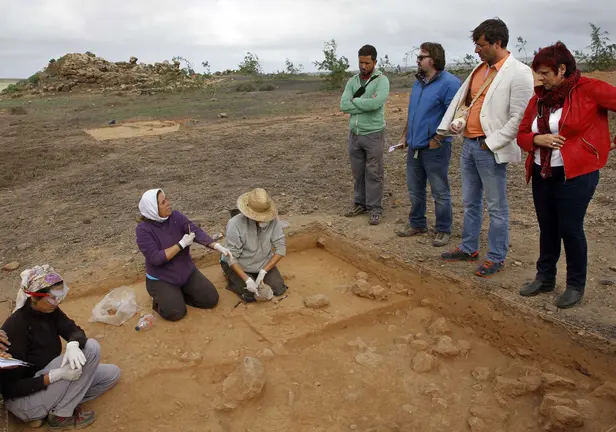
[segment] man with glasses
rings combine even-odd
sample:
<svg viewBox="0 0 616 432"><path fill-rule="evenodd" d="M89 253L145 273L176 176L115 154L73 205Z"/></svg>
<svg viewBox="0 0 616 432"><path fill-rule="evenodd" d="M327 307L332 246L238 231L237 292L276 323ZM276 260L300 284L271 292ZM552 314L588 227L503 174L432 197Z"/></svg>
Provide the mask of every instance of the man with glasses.
<svg viewBox="0 0 616 432"><path fill-rule="evenodd" d="M444 48L438 43L426 42L421 44L417 62L418 73L410 96L408 108L408 119L400 143L408 147L407 164L407 183L411 204L408 224L402 229L395 231L399 237L409 237L427 233L426 204L426 186L429 181L435 205L435 237L432 243L435 247L445 246L449 242L452 222L452 211L448 173L451 156L451 138L437 133L437 129L449 105L460 87L460 79L444 70L446 62Z"/></svg>
<svg viewBox="0 0 616 432"><path fill-rule="evenodd" d="M475 274L482 277L489 277L502 270L509 246L508 226L509 222L509 212L506 191L507 164L521 162L521 152L516 143L517 131L527 105L533 93L533 76L529 67L515 59L507 49L509 34L506 24L499 19L488 19L471 32L476 52L482 61L474 70L457 93L437 131L443 135L462 134L464 138L460 164L464 210L464 221L461 245L440 256L446 261L476 261L479 257L479 239L482 225L483 205L483 191L485 190L490 223L488 235L488 252L484 263L477 269Z"/></svg>

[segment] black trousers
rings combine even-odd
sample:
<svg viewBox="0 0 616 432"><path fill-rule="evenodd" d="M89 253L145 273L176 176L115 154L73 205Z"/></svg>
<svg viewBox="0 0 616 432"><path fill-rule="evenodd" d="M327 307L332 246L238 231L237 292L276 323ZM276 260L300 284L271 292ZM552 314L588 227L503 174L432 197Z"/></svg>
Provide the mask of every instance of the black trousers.
<svg viewBox="0 0 616 432"><path fill-rule="evenodd" d="M599 181L599 170L569 179L565 179L564 167L552 167L552 177L545 179L540 176L541 167L535 163L532 179L533 198L540 230L540 254L537 264L537 279L548 282L556 281L557 265L561 251L561 239L565 249L567 268L567 287L583 292L585 287L587 274L587 245L584 229L584 219L589 203L593 196Z"/></svg>
<svg viewBox="0 0 616 432"><path fill-rule="evenodd" d="M240 296L244 294L250 297L255 295L247 290L246 289L246 284L225 261L220 263L223 271L228 281L228 289ZM264 279L264 283L270 286L275 296L281 296L287 289L282 276L276 266L267 273ZM249 273L245 273L254 280L258 277L258 273Z"/></svg>
<svg viewBox="0 0 616 432"><path fill-rule="evenodd" d="M171 321L177 321L183 318L187 312L186 304L193 307L205 309L213 308L218 304L219 296L218 292L214 286L199 270L195 269L184 286L176 286L160 280L156 280L146 279L146 288L148 292L153 299L153 308L163 319Z"/></svg>

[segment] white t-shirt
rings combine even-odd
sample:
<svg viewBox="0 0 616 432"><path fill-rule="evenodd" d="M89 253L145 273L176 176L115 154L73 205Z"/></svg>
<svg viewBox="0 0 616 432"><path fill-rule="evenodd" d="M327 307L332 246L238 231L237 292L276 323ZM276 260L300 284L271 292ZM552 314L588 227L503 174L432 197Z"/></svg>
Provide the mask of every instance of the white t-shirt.
<svg viewBox="0 0 616 432"><path fill-rule="evenodd" d="M561 118L562 112L562 108L559 109L550 114L549 123L550 129L552 134L559 134L559 122ZM559 149L553 149L551 157L551 166L554 167L562 166L564 165L561 153ZM539 148L535 150L534 159L535 164L541 165L540 149ZM532 133L539 133L538 129L537 118L535 118L532 125Z"/></svg>

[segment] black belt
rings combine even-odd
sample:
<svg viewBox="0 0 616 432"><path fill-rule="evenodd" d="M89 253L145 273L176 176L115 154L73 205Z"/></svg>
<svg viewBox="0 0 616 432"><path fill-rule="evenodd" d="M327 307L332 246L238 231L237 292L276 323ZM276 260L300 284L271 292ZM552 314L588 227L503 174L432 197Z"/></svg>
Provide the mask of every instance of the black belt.
<svg viewBox="0 0 616 432"><path fill-rule="evenodd" d="M465 137L466 139L478 141L485 141L486 138L488 138L484 135L480 136L471 138Z"/></svg>

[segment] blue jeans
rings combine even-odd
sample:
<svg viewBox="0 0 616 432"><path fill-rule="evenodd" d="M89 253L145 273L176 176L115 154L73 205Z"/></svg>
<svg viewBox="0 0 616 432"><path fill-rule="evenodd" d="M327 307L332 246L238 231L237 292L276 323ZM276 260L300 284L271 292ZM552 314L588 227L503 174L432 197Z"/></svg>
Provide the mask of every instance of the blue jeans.
<svg viewBox="0 0 616 432"><path fill-rule="evenodd" d="M409 147L407 158L407 184L411 205L409 217L409 223L412 228L422 229L427 228L426 209L426 192L427 182L430 182L431 193L434 200L436 221L435 228L437 232L451 233L452 217L452 208L448 172L451 155L451 143L443 143L440 148L434 149L424 148L417 151L417 158L415 158L415 151Z"/></svg>
<svg viewBox="0 0 616 432"><path fill-rule="evenodd" d="M462 242L459 248L466 253L476 253L479 249L479 239L482 226L483 208L483 192L485 188L488 212L490 219L488 235L488 249L487 260L497 263L503 262L507 255L509 243L508 232L509 217L506 190L507 164L498 164L495 159L494 154L489 150L482 149L479 140L465 138L462 149L460 166L462 178L462 190L464 210L464 220L462 238Z"/></svg>

